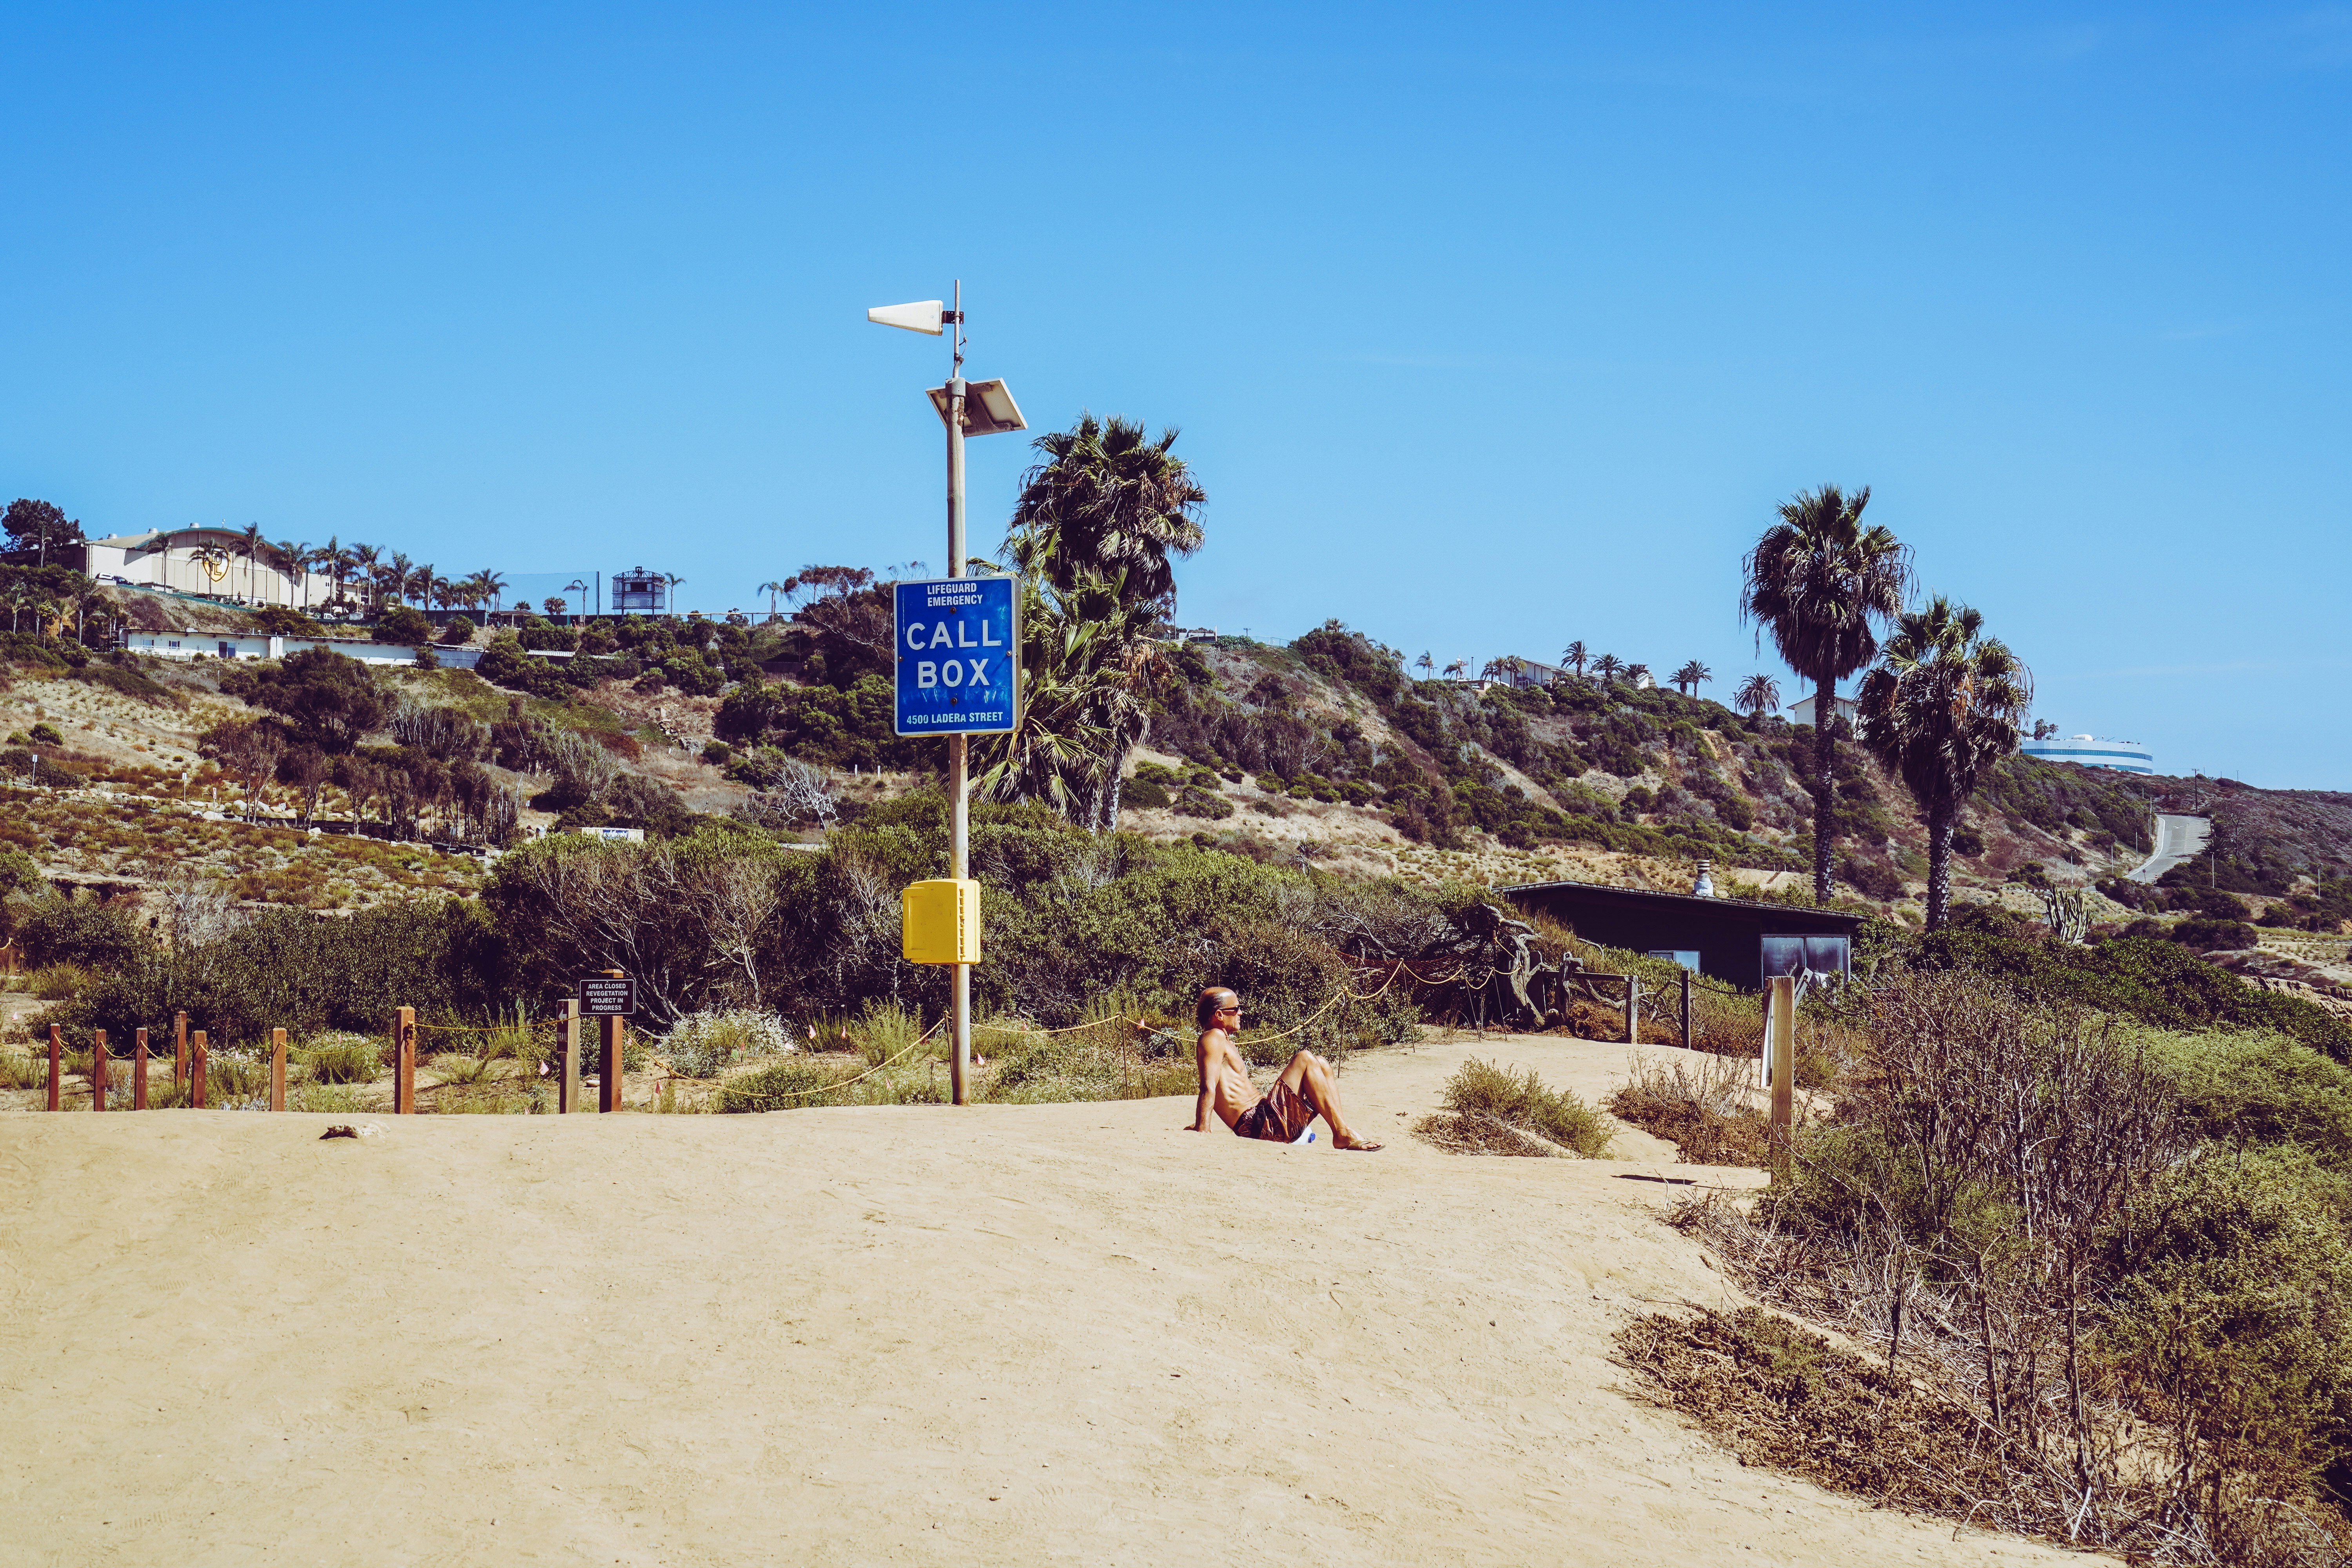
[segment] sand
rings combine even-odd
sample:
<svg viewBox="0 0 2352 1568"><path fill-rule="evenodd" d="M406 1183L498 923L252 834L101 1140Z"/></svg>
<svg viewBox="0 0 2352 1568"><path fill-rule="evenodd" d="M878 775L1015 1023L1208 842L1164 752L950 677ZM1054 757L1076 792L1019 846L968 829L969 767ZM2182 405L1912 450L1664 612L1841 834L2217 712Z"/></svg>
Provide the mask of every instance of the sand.
<svg viewBox="0 0 2352 1568"><path fill-rule="evenodd" d="M1885 1511L1740 1465L1673 1416L1627 1396L1610 1334L1643 1310L1737 1300L1694 1245L1655 1219L1676 1188L1633 1175L1751 1184L1758 1174L1670 1164L1667 1146L1629 1131L1621 1162L1484 1159L1440 1154L1403 1134L1465 1054L1493 1055L1594 1095L1624 1066L1625 1047L1550 1039L1434 1044L1359 1059L1342 1087L1391 1147L1370 1157L1185 1133L1190 1100L1029 1107L825 1110L752 1117L371 1117L380 1137L320 1142L329 1117L188 1112L0 1118L6 1226L0 1291L0 1560L12 1563L2012 1563L2063 1554Z"/></svg>

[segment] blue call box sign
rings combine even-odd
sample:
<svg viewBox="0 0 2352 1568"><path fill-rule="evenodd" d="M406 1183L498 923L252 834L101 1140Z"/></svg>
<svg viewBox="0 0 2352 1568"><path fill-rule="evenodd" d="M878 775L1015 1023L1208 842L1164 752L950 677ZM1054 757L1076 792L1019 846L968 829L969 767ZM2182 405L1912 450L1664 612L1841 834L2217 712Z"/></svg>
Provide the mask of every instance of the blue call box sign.
<svg viewBox="0 0 2352 1568"><path fill-rule="evenodd" d="M904 736L1005 732L1014 729L1017 708L1017 636L1013 577L982 576L895 584L896 733Z"/></svg>

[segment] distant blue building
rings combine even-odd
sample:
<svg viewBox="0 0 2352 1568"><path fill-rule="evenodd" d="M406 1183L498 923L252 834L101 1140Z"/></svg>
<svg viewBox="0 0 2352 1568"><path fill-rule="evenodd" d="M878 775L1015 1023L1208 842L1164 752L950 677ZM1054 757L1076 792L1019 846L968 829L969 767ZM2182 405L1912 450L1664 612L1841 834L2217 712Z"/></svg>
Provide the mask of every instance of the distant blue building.
<svg viewBox="0 0 2352 1568"><path fill-rule="evenodd" d="M2153 752L2136 742L2104 740L2085 734L2022 742L2020 750L2025 755L2047 761L2074 763L2084 766L2103 767L2137 774L2154 774L2155 770Z"/></svg>

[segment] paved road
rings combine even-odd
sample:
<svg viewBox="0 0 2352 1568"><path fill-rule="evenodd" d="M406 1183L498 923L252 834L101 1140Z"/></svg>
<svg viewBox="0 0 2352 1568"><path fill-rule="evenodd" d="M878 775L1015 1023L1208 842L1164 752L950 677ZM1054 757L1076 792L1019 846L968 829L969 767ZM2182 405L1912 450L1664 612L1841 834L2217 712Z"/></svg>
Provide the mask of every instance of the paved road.
<svg viewBox="0 0 2352 1568"><path fill-rule="evenodd" d="M2210 820L2201 816L2159 815L2156 817L2156 850L2147 860L2126 874L2126 879L2153 884L2164 872L2202 852L2210 836Z"/></svg>

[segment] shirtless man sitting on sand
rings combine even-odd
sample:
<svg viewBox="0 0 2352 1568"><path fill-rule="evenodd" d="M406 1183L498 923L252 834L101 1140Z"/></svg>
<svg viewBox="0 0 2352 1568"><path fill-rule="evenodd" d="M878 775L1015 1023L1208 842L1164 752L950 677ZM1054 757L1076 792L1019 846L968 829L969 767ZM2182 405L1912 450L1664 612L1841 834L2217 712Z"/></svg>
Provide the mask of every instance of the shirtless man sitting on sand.
<svg viewBox="0 0 2352 1568"><path fill-rule="evenodd" d="M1213 1110L1238 1136L1287 1143L1297 1139L1319 1113L1329 1125L1337 1149L1372 1152L1382 1146L1359 1138L1345 1122L1329 1065L1304 1048L1294 1055L1268 1092L1260 1099L1233 1038L1240 1024L1241 1005L1234 991L1213 987L1202 993L1197 1005L1199 1094L1191 1131L1206 1131Z"/></svg>

